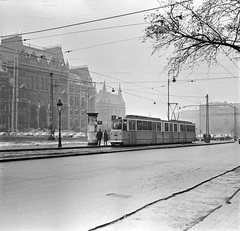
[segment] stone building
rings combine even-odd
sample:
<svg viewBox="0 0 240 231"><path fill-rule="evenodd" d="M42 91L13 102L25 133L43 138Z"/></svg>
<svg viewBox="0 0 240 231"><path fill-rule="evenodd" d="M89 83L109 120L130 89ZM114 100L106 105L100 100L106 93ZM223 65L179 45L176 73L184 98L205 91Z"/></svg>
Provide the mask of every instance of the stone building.
<svg viewBox="0 0 240 231"><path fill-rule="evenodd" d="M9 84L9 74L5 68L3 67L3 63L0 55L0 131L10 131L10 106L11 106L10 102L12 95L12 89Z"/></svg>
<svg viewBox="0 0 240 231"><path fill-rule="evenodd" d="M87 67L74 70L69 69L69 65L65 62L61 46L58 45L49 47L41 48L35 46L25 45L21 36L17 35L2 38L0 49L0 55L2 62L3 70L8 73L8 81L10 90L8 96L8 102L10 106L9 115L10 118L9 125L11 131L20 131L28 129L47 129L52 123L55 129L58 125L58 114L56 104L60 98L63 104L62 117L62 130L75 129L73 125L76 121L76 130L79 130L79 125L80 121L77 122L74 117L74 122L70 119L70 115L73 109L70 105L70 93L74 84L81 85L80 91L78 93L78 98L86 94L90 87L92 88L91 80ZM77 80L72 81L73 74L78 76ZM87 78L85 72L88 72L88 81ZM50 106L53 101L53 108ZM78 108L81 107L79 102ZM85 102L84 106L87 107ZM74 97L77 97L75 93Z"/></svg>
<svg viewBox="0 0 240 231"><path fill-rule="evenodd" d="M96 108L96 112L98 112L98 121L102 121L102 125L104 129L109 129L111 117L113 115L115 115L119 117L124 117L126 114L126 108L124 100L122 95L121 86L119 85L118 93L116 93L108 92L106 86L105 82L104 80L103 88L97 93Z"/></svg>

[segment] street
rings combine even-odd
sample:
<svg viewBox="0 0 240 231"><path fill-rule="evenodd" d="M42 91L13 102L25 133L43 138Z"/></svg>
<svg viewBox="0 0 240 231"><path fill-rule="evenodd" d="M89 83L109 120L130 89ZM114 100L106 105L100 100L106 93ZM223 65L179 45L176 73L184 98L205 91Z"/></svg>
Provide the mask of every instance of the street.
<svg viewBox="0 0 240 231"><path fill-rule="evenodd" d="M76 156L63 158L43 159L0 163L0 215L1 219L0 230L88 230L109 223L146 205L192 187L200 183L234 168L240 166L240 145L235 143L218 145L167 149L159 149L85 156ZM216 183L223 198L230 195L240 187L239 177L231 181L224 179L227 185ZM174 219L168 219L168 228L174 230L184 230L172 223L182 214L174 213ZM171 203L166 203L162 212L168 209ZM205 198L210 195L205 190ZM193 201L197 194L192 194ZM192 219L188 217L185 223ZM222 191L223 187L229 189ZM121 227L121 221L117 224Z"/></svg>

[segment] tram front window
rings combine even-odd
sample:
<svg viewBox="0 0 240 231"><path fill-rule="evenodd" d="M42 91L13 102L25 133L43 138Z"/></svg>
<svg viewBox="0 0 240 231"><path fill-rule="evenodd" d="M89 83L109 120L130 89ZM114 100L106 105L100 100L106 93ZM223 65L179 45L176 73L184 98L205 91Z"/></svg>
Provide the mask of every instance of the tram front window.
<svg viewBox="0 0 240 231"><path fill-rule="evenodd" d="M113 125L112 128L117 130L121 130L122 128L122 121L120 118L119 120L117 119L113 121Z"/></svg>

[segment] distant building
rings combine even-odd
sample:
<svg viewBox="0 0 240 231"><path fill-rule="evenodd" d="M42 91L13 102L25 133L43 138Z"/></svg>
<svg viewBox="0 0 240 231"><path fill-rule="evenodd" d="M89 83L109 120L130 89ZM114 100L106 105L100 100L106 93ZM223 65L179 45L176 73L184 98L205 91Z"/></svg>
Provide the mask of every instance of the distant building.
<svg viewBox="0 0 240 231"><path fill-rule="evenodd" d="M99 114L98 115L98 120L102 122L104 129L109 129L109 125L111 118L112 115L115 115L119 117L124 117L126 114L126 106L123 98L121 88L119 84L119 86L118 93L114 93L110 92L107 91L105 82L104 80L103 89L98 92L100 93L97 93L96 110Z"/></svg>
<svg viewBox="0 0 240 231"><path fill-rule="evenodd" d="M230 104L226 102L222 103L223 102L217 102L215 103L210 103L209 106L209 132L212 134L229 134L234 135L234 130L236 130L236 134L238 138L240 135L240 104L236 103ZM205 105L201 105L197 108L199 109L191 110L182 110L180 114L180 118L179 119L183 120L187 120L191 121L195 123L197 128L197 133L205 133L206 131L206 107ZM235 107L236 109L233 108Z"/></svg>
<svg viewBox="0 0 240 231"><path fill-rule="evenodd" d="M52 121L55 129L58 127L58 114L56 104L60 98L63 104L62 115L62 130L76 129L78 131L85 130L86 124L81 124L81 120L86 121L85 114L87 105L86 101L88 94L94 94L95 90L87 66L74 69L70 69L68 63L65 62L61 46L57 45L49 47L41 48L24 44L21 35L13 35L2 39L0 47L0 55L2 62L3 73L7 73L2 75L6 75L8 79L9 88L7 97L9 106L8 123L11 131L20 131L28 129L48 129ZM51 107L51 95L53 95L53 110ZM51 94L51 86L53 86L53 94ZM74 102L69 100L74 96ZM0 87L7 84L1 83ZM6 120L6 114L4 120Z"/></svg>

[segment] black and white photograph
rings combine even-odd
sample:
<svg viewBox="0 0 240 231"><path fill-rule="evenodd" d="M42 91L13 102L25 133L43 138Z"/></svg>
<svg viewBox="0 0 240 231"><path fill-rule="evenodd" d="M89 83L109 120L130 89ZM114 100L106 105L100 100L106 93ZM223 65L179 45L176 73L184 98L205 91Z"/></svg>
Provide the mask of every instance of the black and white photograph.
<svg viewBox="0 0 240 231"><path fill-rule="evenodd" d="M235 231L240 230L240 0L64 0L0 0L0 231L7 231Z"/></svg>

